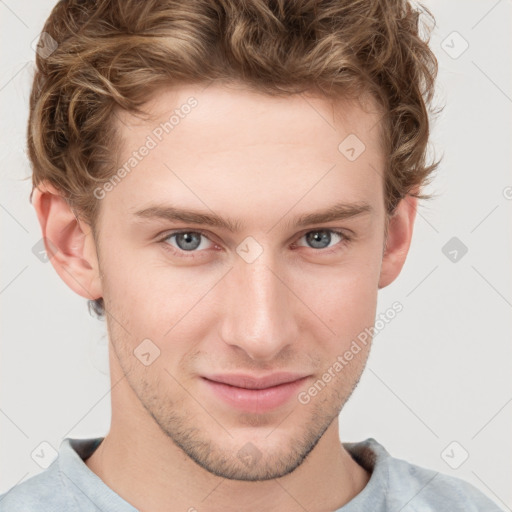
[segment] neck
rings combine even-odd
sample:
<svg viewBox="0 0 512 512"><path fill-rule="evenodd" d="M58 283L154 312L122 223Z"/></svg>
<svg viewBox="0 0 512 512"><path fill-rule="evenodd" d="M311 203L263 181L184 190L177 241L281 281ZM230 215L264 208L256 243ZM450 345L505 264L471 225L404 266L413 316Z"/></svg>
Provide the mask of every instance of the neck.
<svg viewBox="0 0 512 512"><path fill-rule="evenodd" d="M95 473L113 490L129 503L141 511L174 510L198 510L211 512L248 511L272 511L336 510L348 502L364 488L370 477L367 471L356 463L340 442L338 434L338 421L335 420L301 466L286 476L268 481L250 482L229 480L210 474L190 459L162 431L145 432L140 429L112 429L91 457L86 461L86 465Z"/></svg>
<svg viewBox="0 0 512 512"><path fill-rule="evenodd" d="M280 478L257 482L231 480L213 475L195 463L168 437L137 399L126 379L122 379L112 388L112 421L110 430L101 444L85 463L103 482L126 501L139 510L146 512L179 510L208 512L269 511L302 512L306 510L325 511L338 509L348 502L364 488L370 477L369 473L355 462L340 441L338 419L334 420L301 465L292 472Z"/></svg>

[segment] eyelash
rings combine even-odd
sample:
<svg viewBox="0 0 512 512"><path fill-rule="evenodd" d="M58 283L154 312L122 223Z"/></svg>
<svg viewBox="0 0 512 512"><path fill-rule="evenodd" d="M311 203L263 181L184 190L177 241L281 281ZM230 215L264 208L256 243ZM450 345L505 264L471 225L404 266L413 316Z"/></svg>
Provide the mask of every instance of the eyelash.
<svg viewBox="0 0 512 512"><path fill-rule="evenodd" d="M158 240L158 242L162 243L164 249L179 257L197 257L197 254L205 251L186 251L178 249L165 242L172 237L184 233L194 233L199 234L207 238L210 242L215 243L208 236L206 232L197 229L195 230L179 230L170 232ZM333 254L352 241L352 237L343 232L328 228L319 228L310 230L304 233L299 239L310 233L315 232L327 231L339 236L343 239L333 247L328 249L318 249L315 251L326 255ZM314 248L309 248L314 250Z"/></svg>

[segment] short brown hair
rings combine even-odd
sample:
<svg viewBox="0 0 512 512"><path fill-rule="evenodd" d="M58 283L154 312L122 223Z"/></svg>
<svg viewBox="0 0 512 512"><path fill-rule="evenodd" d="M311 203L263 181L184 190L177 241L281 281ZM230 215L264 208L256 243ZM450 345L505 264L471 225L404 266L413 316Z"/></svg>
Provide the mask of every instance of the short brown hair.
<svg viewBox="0 0 512 512"><path fill-rule="evenodd" d="M33 169L33 188L46 179L60 191L77 214L93 227L99 203L92 190L115 173L116 163L115 110L120 109L139 113L149 94L166 85L218 81L239 82L270 95L286 95L315 91L329 98L357 98L368 92L382 109L382 144L386 151L386 167L383 171L387 213L392 213L400 200L409 194L424 200L432 196L418 192L441 162L426 163L429 138L429 115L435 113L431 107L437 70L437 59L428 46L430 29L425 22L426 37L420 36L420 14L435 22L429 10L420 4L416 9L406 0L62 0L53 9L44 27L42 37L52 37L58 46L48 55L40 51L36 57L36 70L30 100L30 115L28 125L28 153ZM98 315L104 314L102 298L91 304Z"/></svg>

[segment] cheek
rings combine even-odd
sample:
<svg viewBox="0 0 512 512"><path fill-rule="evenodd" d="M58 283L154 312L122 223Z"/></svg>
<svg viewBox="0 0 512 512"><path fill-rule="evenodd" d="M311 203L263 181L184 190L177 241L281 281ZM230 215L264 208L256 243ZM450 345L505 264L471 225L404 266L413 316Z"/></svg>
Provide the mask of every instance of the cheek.
<svg viewBox="0 0 512 512"><path fill-rule="evenodd" d="M109 239L108 243L104 245L100 260L100 269L102 274L103 296L107 308L113 315L118 314L127 320L130 325L130 331L136 326L146 329L159 316L156 310L160 307L164 307L161 299L165 294L165 281L162 277L164 269L159 272L151 271L142 257L132 248L124 246L122 240Z"/></svg>
<svg viewBox="0 0 512 512"><path fill-rule="evenodd" d="M344 264L336 267L318 269L307 278L300 277L303 287L301 294L305 303L327 324L332 332L323 341L317 336L316 342L318 347L321 342L327 358L334 361L336 357L350 348L352 341L356 339L374 325L377 306L378 288L378 278L380 270L380 260L376 251L360 251ZM307 329L311 332L315 320L311 314ZM362 346L359 359L363 360L365 350ZM324 328L317 335L328 333Z"/></svg>
<svg viewBox="0 0 512 512"><path fill-rule="evenodd" d="M184 329L196 331L201 324L201 316L206 314L204 306L213 295L208 293L226 270L214 270L199 266L193 267L174 267L162 257L156 259L154 250L145 257L142 251L131 250L135 256L131 256L125 251L126 256L116 258L122 251L111 250L108 254L114 257L104 257L100 265L103 276L103 288L105 304L108 310L124 319L126 323L126 327L137 339L146 337L158 340L163 344L177 332ZM172 327L172 334L164 336Z"/></svg>
<svg viewBox="0 0 512 512"><path fill-rule="evenodd" d="M329 288L322 293L317 292L318 301L315 306L317 311L322 311L327 323L335 333L334 342L344 344L354 338L366 328L372 325L375 319L377 300L377 289L373 279L364 279L356 275L344 275L339 277L333 276L329 283Z"/></svg>

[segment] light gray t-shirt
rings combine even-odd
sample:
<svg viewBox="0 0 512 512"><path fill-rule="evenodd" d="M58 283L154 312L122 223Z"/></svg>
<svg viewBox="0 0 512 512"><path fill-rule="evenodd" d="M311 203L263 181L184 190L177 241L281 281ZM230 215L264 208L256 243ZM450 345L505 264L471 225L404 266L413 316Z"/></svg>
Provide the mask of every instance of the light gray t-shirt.
<svg viewBox="0 0 512 512"><path fill-rule="evenodd" d="M471 512L475 511L502 512L494 503L472 485L460 479L414 465L393 457L373 437L361 442L343 444L356 461L371 473L371 477L365 488L348 503L336 512L425 512L429 511L444 512ZM0 512L139 512L104 483L84 462L94 451L104 438L64 439L60 446L58 456L47 469L19 484L0 496Z"/></svg>

